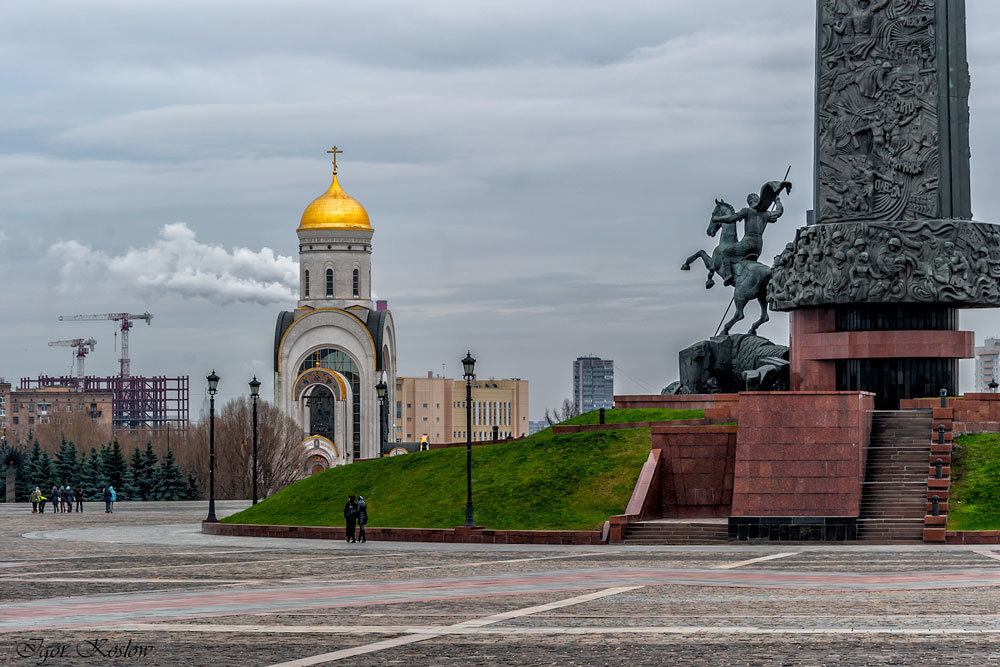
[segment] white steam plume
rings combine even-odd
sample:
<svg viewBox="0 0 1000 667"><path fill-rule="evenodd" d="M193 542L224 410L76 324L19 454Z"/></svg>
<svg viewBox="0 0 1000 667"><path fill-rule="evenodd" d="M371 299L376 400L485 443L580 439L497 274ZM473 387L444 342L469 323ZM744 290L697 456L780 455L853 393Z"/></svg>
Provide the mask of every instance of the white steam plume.
<svg viewBox="0 0 1000 667"><path fill-rule="evenodd" d="M298 264L292 257L277 255L268 247L257 251L240 247L227 250L221 246L198 243L195 232L182 222L164 225L158 238L147 247L131 248L121 255L113 256L73 240L53 244L49 254L63 262L61 270L62 287L69 289L82 286L85 277L103 276L104 280L117 286L134 286L140 296L162 295L166 293L189 297L200 297L218 305L226 305L239 302L267 305L294 301L298 288Z"/></svg>

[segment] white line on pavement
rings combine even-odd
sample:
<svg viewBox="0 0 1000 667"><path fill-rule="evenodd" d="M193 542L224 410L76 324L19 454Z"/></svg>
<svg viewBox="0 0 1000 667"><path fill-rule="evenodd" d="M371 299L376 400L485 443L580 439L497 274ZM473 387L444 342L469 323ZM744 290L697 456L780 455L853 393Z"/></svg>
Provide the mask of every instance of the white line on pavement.
<svg viewBox="0 0 1000 667"><path fill-rule="evenodd" d="M456 631L460 633L476 630L481 630L483 626L515 618L573 605L638 589L643 586L627 586L606 589L554 602L496 614L478 619L474 619L443 628L438 632L419 632L365 645L273 665L270 667L305 667L313 665L376 652L386 649L431 639Z"/></svg>
<svg viewBox="0 0 1000 667"><path fill-rule="evenodd" d="M1000 560L1000 552L985 550L977 550L973 552L975 553L995 560Z"/></svg>
<svg viewBox="0 0 1000 667"><path fill-rule="evenodd" d="M802 552L789 552L785 553L780 553L751 559L737 562L714 566L714 569L732 569L756 563L778 559L790 556L797 555Z"/></svg>

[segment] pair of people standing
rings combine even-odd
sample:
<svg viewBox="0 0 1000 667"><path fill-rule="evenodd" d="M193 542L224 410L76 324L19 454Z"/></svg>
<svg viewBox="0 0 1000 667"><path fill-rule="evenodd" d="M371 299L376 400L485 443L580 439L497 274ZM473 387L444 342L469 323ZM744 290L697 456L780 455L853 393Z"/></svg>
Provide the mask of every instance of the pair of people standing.
<svg viewBox="0 0 1000 667"><path fill-rule="evenodd" d="M106 513L113 513L113 507L117 497L114 487L110 485L103 489L102 493L104 501L106 505Z"/></svg>
<svg viewBox="0 0 1000 667"><path fill-rule="evenodd" d="M347 503L344 509L344 514L346 530L345 535L347 543L366 542L365 526L368 520L367 511L367 505L363 496L358 496L357 502L355 502L355 496L350 495ZM355 537L356 529L356 524L359 530L357 537Z"/></svg>

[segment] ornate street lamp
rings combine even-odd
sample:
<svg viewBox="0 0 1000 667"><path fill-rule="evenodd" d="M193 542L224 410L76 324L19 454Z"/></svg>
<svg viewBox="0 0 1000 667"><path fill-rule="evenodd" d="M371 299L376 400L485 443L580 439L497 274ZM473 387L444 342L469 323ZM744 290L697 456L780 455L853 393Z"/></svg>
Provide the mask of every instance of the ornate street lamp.
<svg viewBox="0 0 1000 667"><path fill-rule="evenodd" d="M472 486L471 472L472 464L472 442L471 438L472 418L471 382L474 377L474 371L476 360L471 355L471 351L468 351L466 357L462 360L464 375L467 385L466 389L467 435L467 497L465 527L471 527L475 526L473 515Z"/></svg>
<svg viewBox="0 0 1000 667"><path fill-rule="evenodd" d="M249 383L250 392L252 400L253 444L252 485L252 505L257 504L258 498L258 487L257 489L258 478L258 399L260 384L255 375Z"/></svg>
<svg viewBox="0 0 1000 667"><path fill-rule="evenodd" d="M387 397L388 387L384 380L381 380L376 386L376 391L378 396L380 409L380 446L379 457L385 453L387 439L388 423Z"/></svg>
<svg viewBox="0 0 1000 667"><path fill-rule="evenodd" d="M209 476L209 506L207 522L217 522L215 510L214 483L214 467L215 459L214 436L214 400L220 378L216 375L214 368L210 375L206 377L208 384L208 390L210 397L210 437L209 441L210 449Z"/></svg>

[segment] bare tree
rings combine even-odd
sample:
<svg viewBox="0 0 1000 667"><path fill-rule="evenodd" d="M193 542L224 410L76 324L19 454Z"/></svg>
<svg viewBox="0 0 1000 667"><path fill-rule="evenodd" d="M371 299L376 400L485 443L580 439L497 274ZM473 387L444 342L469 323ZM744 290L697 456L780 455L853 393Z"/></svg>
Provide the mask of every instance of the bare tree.
<svg viewBox="0 0 1000 667"><path fill-rule="evenodd" d="M252 494L252 407L250 398L244 396L229 401L217 412L215 420L215 496L220 499L250 498ZM265 497L296 481L303 467L300 449L301 430L295 422L281 413L274 404L261 400L258 404L258 490ZM203 492L207 492L209 448L209 422L205 420L189 431L189 436L182 455L177 455L183 469L195 471L199 486Z"/></svg>
<svg viewBox="0 0 1000 667"><path fill-rule="evenodd" d="M567 420L578 415L574 402L565 397L560 407L555 409L551 413L547 407L545 411L545 418L550 426Z"/></svg>

